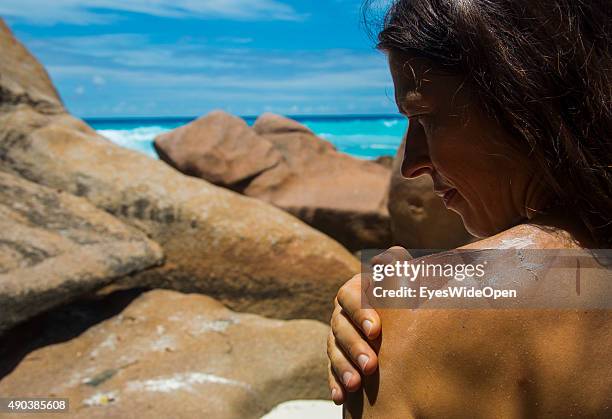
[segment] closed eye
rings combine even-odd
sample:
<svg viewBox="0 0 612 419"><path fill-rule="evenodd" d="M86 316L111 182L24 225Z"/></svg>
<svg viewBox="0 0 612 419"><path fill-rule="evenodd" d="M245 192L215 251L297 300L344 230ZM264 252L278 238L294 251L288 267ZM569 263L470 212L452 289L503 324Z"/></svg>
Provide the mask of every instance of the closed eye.
<svg viewBox="0 0 612 419"><path fill-rule="evenodd" d="M433 115L430 113L424 113L420 114L412 115L408 117L409 125L415 123L419 125L427 135L428 137L433 135L433 132L435 128L434 123Z"/></svg>
<svg viewBox="0 0 612 419"><path fill-rule="evenodd" d="M429 116L429 114L423 113L421 114L411 115L407 115L408 120L412 122L414 120L415 120L420 123L420 119L424 118Z"/></svg>

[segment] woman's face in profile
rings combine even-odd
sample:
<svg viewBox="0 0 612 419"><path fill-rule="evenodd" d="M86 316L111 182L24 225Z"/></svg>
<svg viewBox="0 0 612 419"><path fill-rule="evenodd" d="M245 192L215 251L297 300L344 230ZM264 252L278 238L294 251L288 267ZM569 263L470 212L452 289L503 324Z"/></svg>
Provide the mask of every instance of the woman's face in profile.
<svg viewBox="0 0 612 419"><path fill-rule="evenodd" d="M517 224L526 217L530 209L540 208L543 200L542 185L535 173L534 166L525 152L520 151L519 141L510 135L478 105L462 77L437 73L428 62L392 50L389 54L389 63L395 87L395 98L399 111L410 119L405 137L406 146L401 173L408 178L428 174L433 178L435 192L441 197L448 208L460 214L468 231L478 237L490 236Z"/></svg>

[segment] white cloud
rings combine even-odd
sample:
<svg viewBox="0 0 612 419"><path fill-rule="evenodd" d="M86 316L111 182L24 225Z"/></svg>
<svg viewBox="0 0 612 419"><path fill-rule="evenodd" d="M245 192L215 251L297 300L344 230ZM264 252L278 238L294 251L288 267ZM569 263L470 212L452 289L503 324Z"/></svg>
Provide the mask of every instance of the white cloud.
<svg viewBox="0 0 612 419"><path fill-rule="evenodd" d="M379 69L370 68L360 69L335 70L322 73L311 73L276 75L267 77L262 75L252 76L241 74L215 76L199 73L185 73L179 74L171 72L155 71L142 71L135 69L121 69L96 67L81 65L49 65L48 69L54 79L66 78L70 79L93 72L99 72L106 79L114 79L134 87L151 86L165 86L169 88L188 88L200 85L206 86L210 89L235 88L256 90L265 92L289 89L307 89L311 91L358 89L379 88L383 89L391 86L387 70L383 68Z"/></svg>
<svg viewBox="0 0 612 419"><path fill-rule="evenodd" d="M80 36L54 36L41 38L26 33L18 34L31 51L44 63L71 111L79 115L152 115L157 114L198 115L214 108L232 109L236 114L257 114L267 105L271 111L283 113L359 113L393 111L393 87L384 55L371 49L274 49L254 48L247 44L251 39L222 38L223 34L207 38L199 35L160 39L146 34L122 33ZM91 100L103 91L104 96Z"/></svg>
<svg viewBox="0 0 612 419"><path fill-rule="evenodd" d="M93 83L97 85L107 81L129 83L134 86L166 85L175 87L188 87L190 83L197 83L214 88L227 87L256 90L305 89L320 91L326 89L357 89L389 87L391 83L385 56L375 51L334 50L312 51L281 51L240 48L219 48L215 43L209 44L204 40L194 40L164 44L152 44L146 36L130 34L115 34L102 36L60 37L25 41L43 60L54 77L72 78L87 74L95 74ZM68 60L57 59L68 54L72 58Z"/></svg>
<svg viewBox="0 0 612 419"><path fill-rule="evenodd" d="M0 15L18 18L34 24L41 24L50 25L58 23L67 23L80 25L93 24L102 24L114 21L120 18L115 12L132 12L161 17L176 18L223 18L235 20L276 20L297 21L305 19L306 15L300 14L290 6L278 0L55 0L51 1L39 0L1 0L0 5Z"/></svg>
<svg viewBox="0 0 612 419"><path fill-rule="evenodd" d="M216 41L224 43L237 44L249 44L253 42L254 40L255 39L251 38L231 37L218 37L220 38L216 38Z"/></svg>
<svg viewBox="0 0 612 419"><path fill-rule="evenodd" d="M151 44L147 36L138 34L126 34L118 33L104 35L88 36L57 37L31 40L26 36L24 40L28 47L45 57L46 53L51 57L59 57L69 54L78 58L79 63L91 58L106 60L107 64L114 64L129 67L161 67L183 69L190 68L213 69L224 69L244 66L232 53L222 54L217 53L213 57L205 40L194 40L162 44Z"/></svg>
<svg viewBox="0 0 612 419"><path fill-rule="evenodd" d="M102 77L98 75L94 75L92 79L92 83L95 85L100 86L104 85L106 82L106 80Z"/></svg>

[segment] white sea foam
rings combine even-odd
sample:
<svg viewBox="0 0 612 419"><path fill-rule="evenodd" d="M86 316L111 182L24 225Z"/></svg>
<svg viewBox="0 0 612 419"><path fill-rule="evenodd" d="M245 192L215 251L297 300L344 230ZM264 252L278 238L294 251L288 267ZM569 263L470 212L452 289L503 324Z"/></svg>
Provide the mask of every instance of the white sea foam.
<svg viewBox="0 0 612 419"><path fill-rule="evenodd" d="M318 134L321 137L328 139L331 141L346 139L344 140L363 141L369 141L378 140L379 144L382 141L398 146L401 141L401 137L394 136L390 135L374 134L342 134L324 133Z"/></svg>
<svg viewBox="0 0 612 419"><path fill-rule="evenodd" d="M393 154L401 141L402 121L398 119L388 119L364 121L356 119L331 122L318 122L306 125L321 137L333 143L338 150L360 158L373 159L381 155ZM121 126L119 121L118 125L106 125L98 129L98 133L121 146L144 153L153 157L158 157L152 145L155 137L174 128L176 124L165 125L161 123L154 125L134 127Z"/></svg>
<svg viewBox="0 0 612 419"><path fill-rule="evenodd" d="M150 142L159 134L170 131L169 129L158 126L147 126L145 127L140 127L132 129L108 129L98 130L98 133L117 143L140 142Z"/></svg>
<svg viewBox="0 0 612 419"><path fill-rule="evenodd" d="M157 157L153 147L154 138L158 135L169 131L170 129L158 126L148 126L129 129L103 129L96 131L100 134L118 145L141 152L153 157Z"/></svg>

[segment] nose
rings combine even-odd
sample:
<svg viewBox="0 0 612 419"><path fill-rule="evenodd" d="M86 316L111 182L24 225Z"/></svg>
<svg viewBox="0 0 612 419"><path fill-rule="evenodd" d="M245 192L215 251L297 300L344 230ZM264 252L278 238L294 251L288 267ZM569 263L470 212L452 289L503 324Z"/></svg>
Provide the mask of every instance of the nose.
<svg viewBox="0 0 612 419"><path fill-rule="evenodd" d="M433 165L430 158L426 134L421 124L416 121L410 122L403 141L404 147L404 152L401 170L402 175L406 178L414 178L426 174L432 175L433 171Z"/></svg>

